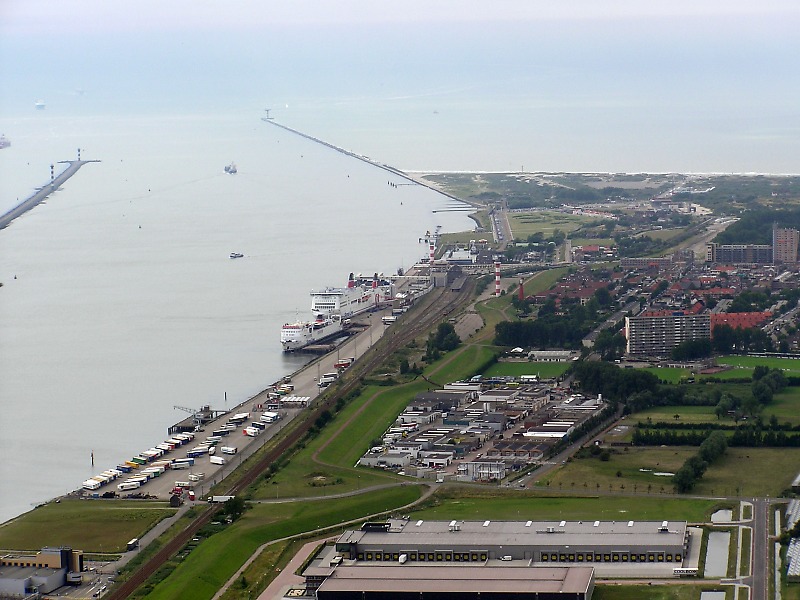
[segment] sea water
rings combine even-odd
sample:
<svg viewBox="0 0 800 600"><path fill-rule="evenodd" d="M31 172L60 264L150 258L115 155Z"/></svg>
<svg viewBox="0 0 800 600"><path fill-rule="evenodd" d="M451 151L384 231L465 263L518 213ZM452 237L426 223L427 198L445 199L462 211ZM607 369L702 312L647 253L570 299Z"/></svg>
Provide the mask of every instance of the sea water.
<svg viewBox="0 0 800 600"><path fill-rule="evenodd" d="M310 290L345 284L350 272L390 274L409 267L428 252L418 239L440 224L445 231L470 229L474 224L461 212L432 212L453 205L450 199L417 185L389 186L403 179L266 123L255 113L236 115L61 117L44 114L25 120L11 147L2 153L3 194L24 197L49 178L49 162L75 158L80 146L83 158L101 161L86 164L55 194L0 232L0 457L0 522L29 509L32 505L76 488L85 479L165 439L168 426L188 415L174 407L233 407L304 363L303 356L282 354L279 337L281 324L310 316ZM229 176L223 168L235 160L239 173ZM231 261L231 251L245 256Z"/></svg>

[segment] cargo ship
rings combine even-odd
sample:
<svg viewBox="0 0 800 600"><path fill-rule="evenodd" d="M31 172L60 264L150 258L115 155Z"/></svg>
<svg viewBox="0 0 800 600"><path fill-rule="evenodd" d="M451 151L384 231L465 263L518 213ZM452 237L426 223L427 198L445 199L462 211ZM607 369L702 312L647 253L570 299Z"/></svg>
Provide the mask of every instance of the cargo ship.
<svg viewBox="0 0 800 600"><path fill-rule="evenodd" d="M343 322L362 313L379 308L392 300L394 295L394 284L389 280L376 273L371 278L350 273L346 287L331 287L311 292L311 310L314 320L307 322L300 321L284 324L281 330L281 341L284 351L289 352L330 339L341 333L343 329Z"/></svg>
<svg viewBox="0 0 800 600"><path fill-rule="evenodd" d="M309 345L322 342L330 339L341 333L343 328L341 318L337 315L327 316L320 313L314 321L289 323L283 325L281 332L281 343L285 352L289 352L300 349Z"/></svg>

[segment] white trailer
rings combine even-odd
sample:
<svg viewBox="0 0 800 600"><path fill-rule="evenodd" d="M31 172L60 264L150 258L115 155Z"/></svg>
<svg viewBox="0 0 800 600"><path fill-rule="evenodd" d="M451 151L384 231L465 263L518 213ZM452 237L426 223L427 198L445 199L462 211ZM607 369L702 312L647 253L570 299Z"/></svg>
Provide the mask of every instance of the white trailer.
<svg viewBox="0 0 800 600"><path fill-rule="evenodd" d="M230 495L217 495L208 497L208 503L223 503L229 500L234 498L236 496Z"/></svg>

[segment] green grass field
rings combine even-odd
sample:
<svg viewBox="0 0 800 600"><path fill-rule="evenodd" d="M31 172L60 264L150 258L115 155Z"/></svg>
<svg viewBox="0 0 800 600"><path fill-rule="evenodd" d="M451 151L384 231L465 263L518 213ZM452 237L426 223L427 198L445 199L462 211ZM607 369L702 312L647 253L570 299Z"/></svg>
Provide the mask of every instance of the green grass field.
<svg viewBox="0 0 800 600"><path fill-rule="evenodd" d="M787 375L792 374L800 374L800 359L778 358L764 358L745 356L731 355L733 356L725 356L717 358L716 362L720 364L728 364L740 367L754 368L756 366L765 366L771 369L775 368L784 370Z"/></svg>
<svg viewBox="0 0 800 600"><path fill-rule="evenodd" d="M535 362L525 361L523 362L500 362L496 363L483 373L484 376L505 376L538 375L543 379L555 378L560 376L573 364L569 362Z"/></svg>
<svg viewBox="0 0 800 600"><path fill-rule="evenodd" d="M661 240L668 241L686 232L686 227L657 230L653 230L645 232L641 235L649 237L654 240Z"/></svg>
<svg viewBox="0 0 800 600"><path fill-rule="evenodd" d="M546 238L552 236L553 232L557 229L566 234L576 230L585 224L594 220L592 217L582 216L550 211L537 211L528 213L509 213L509 219L513 238L525 240L532 234L542 232Z"/></svg>
<svg viewBox="0 0 800 600"><path fill-rule="evenodd" d="M657 472L673 473L680 468L684 461L697 451L695 447L671 446L667 447L632 447L626 451L615 448L609 461L604 462L595 457L572 459L564 466L542 480L541 484L553 492L629 492L657 494L673 492L671 477L653 475ZM724 457L711 465L695 487L693 493L704 495L762 495L777 496L790 485L795 476L800 470L800 449L788 448L728 448Z"/></svg>
<svg viewBox="0 0 800 600"><path fill-rule="evenodd" d="M724 417L718 420L714 412L714 406L662 406L648 409L634 414L629 417L633 423L646 421L648 417L654 422L664 421L671 422L736 424L732 417ZM800 424L800 387L788 387L774 395L772 402L763 407L762 418L766 423L774 414L781 424L788 422L794 425ZM744 400L751 396L750 384L724 383L714 384L715 388ZM674 419L675 414L681 415L679 419Z"/></svg>
<svg viewBox="0 0 800 600"><path fill-rule="evenodd" d="M753 368L745 367L741 367L708 375L699 375L695 376L690 369L685 369L673 367L648 367L643 369L652 373L665 382L675 384L694 376L700 379L713 377L722 380L746 378L752 377Z"/></svg>
<svg viewBox="0 0 800 600"><path fill-rule="evenodd" d="M149 600L188 598L195 600L211 598L248 558L263 544L269 541L309 531L313 532L338 523L385 511L392 511L419 498L420 490L417 486L401 486L334 502L290 502L283 504L267 504L255 505L240 519L222 531L204 540L185 557L174 565L174 572L151 590L143 590Z"/></svg>
<svg viewBox="0 0 800 600"><path fill-rule="evenodd" d="M653 422L688 423L711 423L734 424L733 418L727 418L717 419L714 411L715 407L711 406L662 406L648 409L638 412L629 417L633 424L640 422L646 423L648 418ZM675 415L679 415L679 419L675 419Z"/></svg>
<svg viewBox="0 0 800 600"><path fill-rule="evenodd" d="M573 247L577 246L594 245L602 246L607 247L615 246L617 244L613 238L585 238L577 237L575 238L570 238L571 243Z"/></svg>
<svg viewBox="0 0 800 600"><path fill-rule="evenodd" d="M741 549L741 562L739 576L748 576L750 573L750 563L751 543L752 529L748 527L744 527L740 529L742 538Z"/></svg>
<svg viewBox="0 0 800 600"><path fill-rule="evenodd" d="M660 472L675 473L689 456L696 452L695 448L682 447L656 448L650 447L633 447L626 450L614 448L609 461L602 461L596 457L572 459L563 467L552 472L539 483L556 493L560 491L577 492L585 490L592 492L624 491L629 492L648 492L658 494L663 486L665 492L672 490L671 476L660 476L653 474Z"/></svg>
<svg viewBox="0 0 800 600"><path fill-rule="evenodd" d="M724 591L726 595L726 600L734 600L735 589L731 586L725 586L704 584L658 585L613 585L597 584L591 599L596 600L699 600L703 591Z"/></svg>
<svg viewBox="0 0 800 600"><path fill-rule="evenodd" d="M792 481L800 470L800 449L792 448L728 448L724 457L711 466L695 488L694 493L715 495L724 494L735 494L738 488L740 495L777 496L791 485Z"/></svg>
<svg viewBox="0 0 800 600"><path fill-rule="evenodd" d="M789 422L795 425L800 424L800 387L788 387L774 395L771 403L765 407L764 412L765 418L767 419L774 414L780 423Z"/></svg>
<svg viewBox="0 0 800 600"><path fill-rule="evenodd" d="M38 550L46 546L68 546L88 552L118 553L125 550L127 541L135 537L140 537L161 520L175 514L167 502L105 500L63 500L58 503L51 502L0 526L0 548L24 550Z"/></svg>
<svg viewBox="0 0 800 600"><path fill-rule="evenodd" d="M686 520L692 522L701 522L707 519L720 503L712 500L681 499L655 494L648 496L634 497L614 495L553 497L532 492L519 492L500 490L461 490L453 488L443 490L434 495L434 505L411 512L412 519L523 520L585 520L589 519L611 520L628 519L645 520Z"/></svg>

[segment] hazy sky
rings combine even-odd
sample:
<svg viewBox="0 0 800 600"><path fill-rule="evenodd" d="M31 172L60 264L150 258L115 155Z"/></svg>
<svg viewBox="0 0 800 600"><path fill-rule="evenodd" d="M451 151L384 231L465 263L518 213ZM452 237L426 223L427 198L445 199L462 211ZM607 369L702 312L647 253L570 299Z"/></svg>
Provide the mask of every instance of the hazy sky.
<svg viewBox="0 0 800 600"><path fill-rule="evenodd" d="M219 29L251 29L271 25L393 22L398 23L477 21L515 21L580 20L601 22L610 20L664 18L708 19L715 17L735 17L743 28L751 26L754 18L772 18L776 24L798 21L800 5L796 0L495 0L407 0L399 1L355 0L294 0L281 2L257 0L220 1L196 0L0 0L0 30L6 34L60 31L66 33L91 32Z"/></svg>
<svg viewBox="0 0 800 600"><path fill-rule="evenodd" d="M586 168L639 169L800 172L800 0L267 0L0 0L0 117L29 114L36 99L47 101L47 115L107 113L258 111L267 106L294 111L276 116L330 140L407 167L443 165L453 169L535 164L563 169ZM415 154L399 153L404 142ZM429 123L424 116L441 115Z"/></svg>

